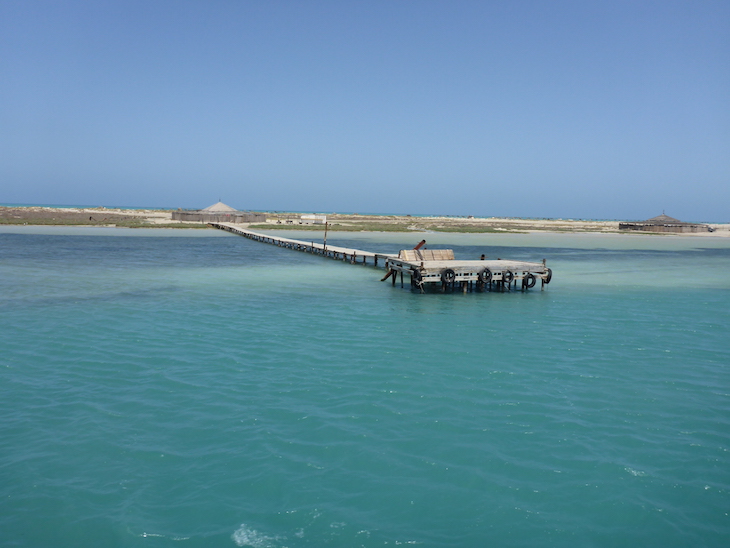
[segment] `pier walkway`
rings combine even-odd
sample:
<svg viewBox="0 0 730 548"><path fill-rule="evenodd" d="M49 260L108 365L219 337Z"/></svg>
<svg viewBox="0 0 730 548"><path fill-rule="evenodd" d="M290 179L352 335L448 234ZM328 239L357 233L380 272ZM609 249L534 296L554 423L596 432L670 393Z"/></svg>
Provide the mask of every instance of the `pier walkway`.
<svg viewBox="0 0 730 548"><path fill-rule="evenodd" d="M231 223L208 223L213 227L223 230L257 241L295 250L317 254L337 260L348 261L354 264L359 264L377 266L384 266L387 259L397 257L397 254L387 254L377 253L361 250L328 245L320 243L309 242L273 236L251 231Z"/></svg>
<svg viewBox="0 0 730 548"><path fill-rule="evenodd" d="M392 284L396 285L396 279L400 274L400 284L404 286L404 274L409 275L411 287L420 289L422 293L427 284L442 290L461 288L463 292L475 289L479 291L505 291L519 288L523 291L533 288L539 278L542 290L552 280L552 270L546 266L544 259L541 263L498 259L488 261L483 255L481 260L455 260L452 249L419 249L426 243L425 239L412 250L402 250L397 254L376 253L367 251L279 237L251 231L237 224L213 222L210 226L260 242L299 251L311 253L356 264L379 266L379 261L387 271L381 282L392 276Z"/></svg>

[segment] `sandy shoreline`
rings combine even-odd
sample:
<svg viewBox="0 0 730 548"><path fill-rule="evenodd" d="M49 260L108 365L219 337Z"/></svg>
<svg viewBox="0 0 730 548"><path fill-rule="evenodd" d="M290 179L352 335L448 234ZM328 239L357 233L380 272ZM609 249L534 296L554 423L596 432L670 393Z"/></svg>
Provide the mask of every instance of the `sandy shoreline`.
<svg viewBox="0 0 730 548"><path fill-rule="evenodd" d="M558 233L648 234L648 232L631 232L619 231L619 221L605 221L557 219L480 218L443 216L423 217L388 215L336 214L327 214L330 231L364 232L420 232L509 233L553 232ZM59 208L32 206L20 207L0 207L0 225L112 226L138 228L206 228L205 224L172 220L172 210L96 208ZM299 216L294 214L266 213L267 223L251 224L252 228L260 230L271 229L307 230L324 231L324 226L299 225ZM730 224L709 224L715 231L709 232L678 234L656 234L661 235L696 237L730 237Z"/></svg>

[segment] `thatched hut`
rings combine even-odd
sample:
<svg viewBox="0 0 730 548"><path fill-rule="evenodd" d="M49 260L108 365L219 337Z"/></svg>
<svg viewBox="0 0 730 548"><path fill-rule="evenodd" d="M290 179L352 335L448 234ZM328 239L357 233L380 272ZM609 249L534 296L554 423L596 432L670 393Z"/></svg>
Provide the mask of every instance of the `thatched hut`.
<svg viewBox="0 0 730 548"><path fill-rule="evenodd" d="M645 221L629 222L623 222L619 223L619 229L624 230L665 233L691 233L710 232L713 230L709 225L684 222L663 214Z"/></svg>
<svg viewBox="0 0 730 548"><path fill-rule="evenodd" d="M262 222L266 222L266 216L259 213L245 212L239 211L221 202L217 203L200 210L180 210L172 212L172 219L181 221L206 223L211 222L220 222L241 223Z"/></svg>

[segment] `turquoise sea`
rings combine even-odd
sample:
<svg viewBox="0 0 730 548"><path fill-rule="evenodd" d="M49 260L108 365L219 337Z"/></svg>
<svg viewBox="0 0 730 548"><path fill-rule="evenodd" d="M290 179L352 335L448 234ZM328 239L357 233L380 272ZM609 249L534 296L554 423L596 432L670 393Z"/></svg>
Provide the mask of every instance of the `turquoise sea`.
<svg viewBox="0 0 730 548"><path fill-rule="evenodd" d="M431 247L453 247L458 258L500 257L548 262L554 273L552 284L523 293L421 294L379 281L384 271L270 246L218 231L5 227L0 230L0 541L2 547L370 547L408 545L427 547L727 547L730 537L730 238L547 234L329 234L327 243L384 252L410 248L424 236ZM311 232L285 234L311 240Z"/></svg>

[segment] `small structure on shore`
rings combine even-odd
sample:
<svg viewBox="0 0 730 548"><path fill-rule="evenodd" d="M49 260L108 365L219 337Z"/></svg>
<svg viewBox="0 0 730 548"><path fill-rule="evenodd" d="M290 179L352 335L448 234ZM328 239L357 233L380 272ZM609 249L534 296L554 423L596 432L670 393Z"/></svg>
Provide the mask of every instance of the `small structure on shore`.
<svg viewBox="0 0 730 548"><path fill-rule="evenodd" d="M312 225L325 225L327 222L327 215L307 214L303 214L305 215L301 215L299 224Z"/></svg>
<svg viewBox="0 0 730 548"><path fill-rule="evenodd" d="M625 230L651 232L666 233L689 233L712 232L713 230L709 225L684 222L663 214L645 221L631 222L623 222L619 223L619 230Z"/></svg>
<svg viewBox="0 0 730 548"><path fill-rule="evenodd" d="M207 223L214 222L247 223L258 222L266 222L266 216L260 213L247 212L239 211L219 201L217 203L200 210L180 210L172 212L172 219L181 221Z"/></svg>

